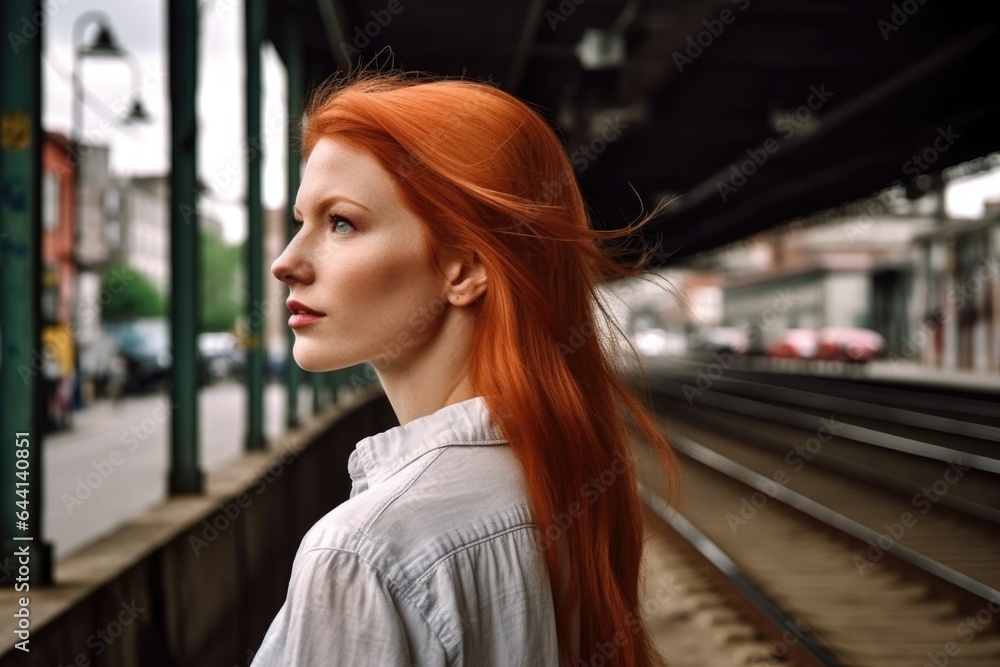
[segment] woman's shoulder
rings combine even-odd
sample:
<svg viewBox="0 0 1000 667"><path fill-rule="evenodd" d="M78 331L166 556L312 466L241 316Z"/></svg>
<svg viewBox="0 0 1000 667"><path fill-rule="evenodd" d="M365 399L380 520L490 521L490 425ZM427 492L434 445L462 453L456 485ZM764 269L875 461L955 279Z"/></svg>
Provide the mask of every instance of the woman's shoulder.
<svg viewBox="0 0 1000 667"><path fill-rule="evenodd" d="M509 648L532 656L555 654L553 608L543 555L544 541L539 541L518 462L509 446L477 447L443 447L419 458L389 478L352 497L319 520L306 535L297 554L292 579L297 589L328 591L341 586L352 602L386 598L407 621L411 632L429 632L436 639L422 644L424 653L439 642L450 663L461 664L463 655L491 655L506 656L494 664L527 664ZM494 629L484 636L480 631L485 626ZM540 627L550 627L549 632L538 633ZM477 617L470 617L467 610L476 610Z"/></svg>
<svg viewBox="0 0 1000 667"><path fill-rule="evenodd" d="M482 549L506 551L521 548L517 543L533 530L534 523L522 475L511 447L445 447L419 459L389 479L349 499L317 521L302 540L300 551L330 549L354 554L399 582L416 581L454 554L473 546Z"/></svg>

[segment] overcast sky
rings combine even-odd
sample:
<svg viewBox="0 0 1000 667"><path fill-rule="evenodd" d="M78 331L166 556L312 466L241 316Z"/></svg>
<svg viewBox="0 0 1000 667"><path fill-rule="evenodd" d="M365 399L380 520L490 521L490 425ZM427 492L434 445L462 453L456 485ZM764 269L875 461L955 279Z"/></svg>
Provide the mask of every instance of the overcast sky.
<svg viewBox="0 0 1000 667"><path fill-rule="evenodd" d="M111 146L112 169L119 174L161 174L167 171L168 159L165 0L51 0L43 4L54 10L45 26L44 83L44 125L69 135L71 119L71 32L74 21L84 13L96 9L105 13L121 45L137 56L141 72L137 86L154 121L147 125L108 125L133 89L131 72L123 60L84 59L81 70L89 104L85 106L85 132ZM205 206L223 221L228 240L237 241L245 236L245 208L242 202L245 190L245 121L243 79L242 0L202 0L198 107L200 120L198 146L199 174L215 193ZM264 51L264 103L262 119L267 140L264 161L264 199L266 207L279 207L285 203L285 78L283 65L270 45ZM949 212L956 217L977 217L982 214L984 198L1000 198L1000 169L988 174L969 178L951 185L945 198Z"/></svg>

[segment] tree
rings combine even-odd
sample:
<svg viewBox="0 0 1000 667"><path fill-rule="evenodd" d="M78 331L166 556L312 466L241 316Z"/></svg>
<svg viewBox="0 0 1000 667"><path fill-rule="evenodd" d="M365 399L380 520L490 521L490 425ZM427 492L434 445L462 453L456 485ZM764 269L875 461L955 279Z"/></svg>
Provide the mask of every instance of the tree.
<svg viewBox="0 0 1000 667"><path fill-rule="evenodd" d="M240 286L242 278L242 260L243 246L226 245L220 237L215 234L201 230L201 330L206 332L231 331L243 308Z"/></svg>
<svg viewBox="0 0 1000 667"><path fill-rule="evenodd" d="M163 316L166 312L165 298L162 294L145 274L129 266L121 265L109 269L102 274L100 298L102 319L109 322L133 320L137 318Z"/></svg>

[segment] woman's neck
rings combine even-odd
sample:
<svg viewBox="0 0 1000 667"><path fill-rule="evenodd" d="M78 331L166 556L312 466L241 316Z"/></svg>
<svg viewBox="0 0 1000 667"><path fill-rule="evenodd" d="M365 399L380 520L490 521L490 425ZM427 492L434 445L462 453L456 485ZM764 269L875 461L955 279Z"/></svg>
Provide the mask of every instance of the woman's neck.
<svg viewBox="0 0 1000 667"><path fill-rule="evenodd" d="M439 317L440 330L430 337L427 345L390 361L381 368L376 364L376 372L397 417L401 425L423 416L431 414L444 407L476 396L471 385L468 368L472 350L473 330L473 317L462 308L448 307Z"/></svg>

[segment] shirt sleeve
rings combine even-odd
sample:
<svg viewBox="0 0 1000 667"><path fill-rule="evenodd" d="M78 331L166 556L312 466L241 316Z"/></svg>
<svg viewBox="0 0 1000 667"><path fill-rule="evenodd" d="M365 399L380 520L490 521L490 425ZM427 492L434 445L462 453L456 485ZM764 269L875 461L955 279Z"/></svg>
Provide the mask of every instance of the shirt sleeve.
<svg viewBox="0 0 1000 667"><path fill-rule="evenodd" d="M291 578L285 604L269 630L260 651L269 655L260 665L296 667L406 667L412 664L404 624L392 593L380 573L355 553L329 549L314 549L302 553Z"/></svg>

